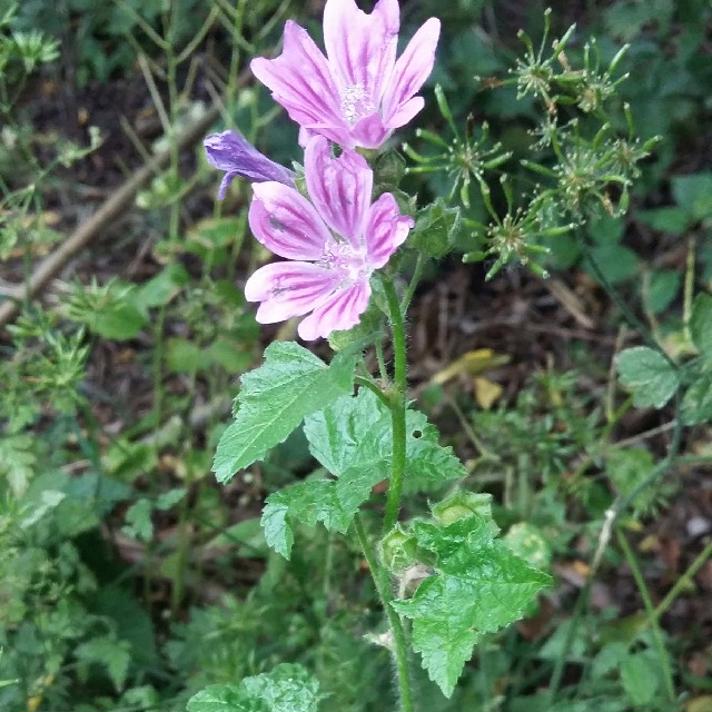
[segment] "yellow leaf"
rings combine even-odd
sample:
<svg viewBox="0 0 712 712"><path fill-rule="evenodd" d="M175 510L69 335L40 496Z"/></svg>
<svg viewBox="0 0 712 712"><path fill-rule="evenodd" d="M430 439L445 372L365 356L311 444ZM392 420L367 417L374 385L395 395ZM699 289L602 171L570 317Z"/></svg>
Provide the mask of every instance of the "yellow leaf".
<svg viewBox="0 0 712 712"><path fill-rule="evenodd" d="M456 360L444 369L435 374L431 379L431 383L440 385L444 384L453 378L461 374L465 374L475 376L502 365L509 363L510 359L507 355L499 354L488 348L484 348L468 352Z"/></svg>
<svg viewBox="0 0 712 712"><path fill-rule="evenodd" d="M493 405L501 396L503 392L503 388L497 383L483 377L477 377L474 379L475 397L478 405L485 410L489 410Z"/></svg>
<svg viewBox="0 0 712 712"><path fill-rule="evenodd" d="M704 695L691 700L686 704L686 712L712 712L712 695Z"/></svg>

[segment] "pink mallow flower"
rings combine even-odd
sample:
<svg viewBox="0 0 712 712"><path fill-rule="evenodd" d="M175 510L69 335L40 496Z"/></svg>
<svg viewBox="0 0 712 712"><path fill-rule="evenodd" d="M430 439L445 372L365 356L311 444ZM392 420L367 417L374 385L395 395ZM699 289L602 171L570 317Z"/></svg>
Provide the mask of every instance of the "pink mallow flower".
<svg viewBox="0 0 712 712"><path fill-rule="evenodd" d="M256 238L272 252L291 261L280 261L259 268L244 285L247 301L261 302L255 318L261 323L273 323L308 314L299 324L298 333L305 341L327 336L333 331L349 329L357 324L368 304L371 293L369 278L375 270L384 266L414 225L412 218L402 215L393 195L386 192L371 204L373 174L362 156L347 150L335 158L327 138L315 136L308 141L305 153L305 175L309 200L292 187L273 181L253 184L254 195L249 212L249 224Z"/></svg>
<svg viewBox="0 0 712 712"><path fill-rule="evenodd" d="M347 148L361 147L373 149L380 147L394 130L407 124L424 106L424 99L416 95L432 71L440 29L440 20L431 17L419 29L396 62L396 56L400 17L398 0L379 0L370 15L359 10L354 0L327 0L323 20L327 58L302 27L292 21L286 21L282 54L274 59L257 58L252 61L251 68L256 77L270 89L274 98L301 127L300 142L311 134L318 133Z"/></svg>

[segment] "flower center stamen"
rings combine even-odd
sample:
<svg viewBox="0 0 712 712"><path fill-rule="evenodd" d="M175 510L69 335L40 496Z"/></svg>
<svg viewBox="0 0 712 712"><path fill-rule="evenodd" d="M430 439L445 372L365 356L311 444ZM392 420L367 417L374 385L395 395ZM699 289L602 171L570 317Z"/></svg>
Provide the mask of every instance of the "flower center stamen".
<svg viewBox="0 0 712 712"><path fill-rule="evenodd" d="M353 125L360 119L373 113L376 108L365 88L361 83L356 83L345 87L341 92L341 108L343 115L349 124Z"/></svg>
<svg viewBox="0 0 712 712"><path fill-rule="evenodd" d="M358 281L364 277L369 277L373 270L369 266L366 259L365 251L357 251L350 244L343 242L331 244L326 249L323 260L326 267L338 273L341 277L343 286L348 286Z"/></svg>

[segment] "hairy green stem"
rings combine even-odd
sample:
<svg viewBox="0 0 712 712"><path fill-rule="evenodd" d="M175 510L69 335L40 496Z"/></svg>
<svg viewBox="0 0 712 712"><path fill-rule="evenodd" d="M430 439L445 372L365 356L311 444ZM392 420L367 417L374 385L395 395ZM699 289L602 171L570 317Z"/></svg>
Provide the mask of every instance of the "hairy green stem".
<svg viewBox="0 0 712 712"><path fill-rule="evenodd" d="M406 410L407 370L405 324L400 302L393 281L384 278L383 283L389 310L394 356L394 382L390 405L391 409L393 443L392 448L392 467L384 521L384 530L388 532L395 524L399 515L406 461Z"/></svg>
<svg viewBox="0 0 712 712"><path fill-rule="evenodd" d="M364 555L368 564L375 587L384 609L391 630L393 641L392 651L396 667L400 698L400 712L414 712L413 701L410 682L408 647L405 632L399 616L390 604L394 599L388 575L378 562L375 550L365 530L359 514L354 517L355 530Z"/></svg>
<svg viewBox="0 0 712 712"><path fill-rule="evenodd" d="M619 545L623 552L639 591L645 608L648 624L652 629L654 644L657 652L668 701L672 703L675 698L675 689L672 671L663 640L662 633L658 624L649 591L646 584L634 553L621 529L616 532Z"/></svg>

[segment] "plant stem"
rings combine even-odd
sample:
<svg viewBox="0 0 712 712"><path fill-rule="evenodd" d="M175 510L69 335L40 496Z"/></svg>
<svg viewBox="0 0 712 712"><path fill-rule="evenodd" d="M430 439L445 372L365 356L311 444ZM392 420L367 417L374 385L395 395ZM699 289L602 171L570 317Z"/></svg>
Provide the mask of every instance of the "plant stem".
<svg viewBox="0 0 712 712"><path fill-rule="evenodd" d="M650 595L635 555L622 531L619 528L616 532L619 544L623 552L639 591L645 608L648 623L651 627L655 646L658 655L668 701L672 703L675 698L675 691L673 677L669 659L663 642L662 633L655 617L655 613Z"/></svg>
<svg viewBox="0 0 712 712"><path fill-rule="evenodd" d="M636 329L644 339L649 347L659 352L677 372L678 366L658 343L648 327L637 316L612 284L595 258L585 237L579 233L579 241L584 257L591 267L596 277L608 295L617 306L628 323Z"/></svg>
<svg viewBox="0 0 712 712"><path fill-rule="evenodd" d="M391 408L391 401L387 395L381 388L369 378L357 375L355 378L355 383L372 391L387 407Z"/></svg>
<svg viewBox="0 0 712 712"><path fill-rule="evenodd" d="M397 673L400 697L400 712L414 712L410 681L408 651L405 633L400 618L394 609L390 605L393 598L390 582L387 575L378 562L375 550L365 530L359 514L354 517L355 530L360 544L369 567L373 581L389 623L393 639L393 654Z"/></svg>
<svg viewBox="0 0 712 712"><path fill-rule="evenodd" d="M391 401L392 433L393 438L392 453L392 468L384 521L384 531L390 530L396 522L399 514L406 460L406 411L407 369L405 327L403 314L398 296L392 281L384 277L383 284L389 309L394 355L394 383Z"/></svg>
<svg viewBox="0 0 712 712"><path fill-rule="evenodd" d="M712 541L707 543L704 549L692 563L685 573L679 578L673 587L655 609L652 618L655 622L664 614L680 593L685 587L689 585L692 579L710 556L712 555Z"/></svg>
<svg viewBox="0 0 712 712"><path fill-rule="evenodd" d="M401 303L402 305L402 313L406 313L414 295L416 289L421 279L426 260L423 254L419 252L417 258L412 277L406 289Z"/></svg>

